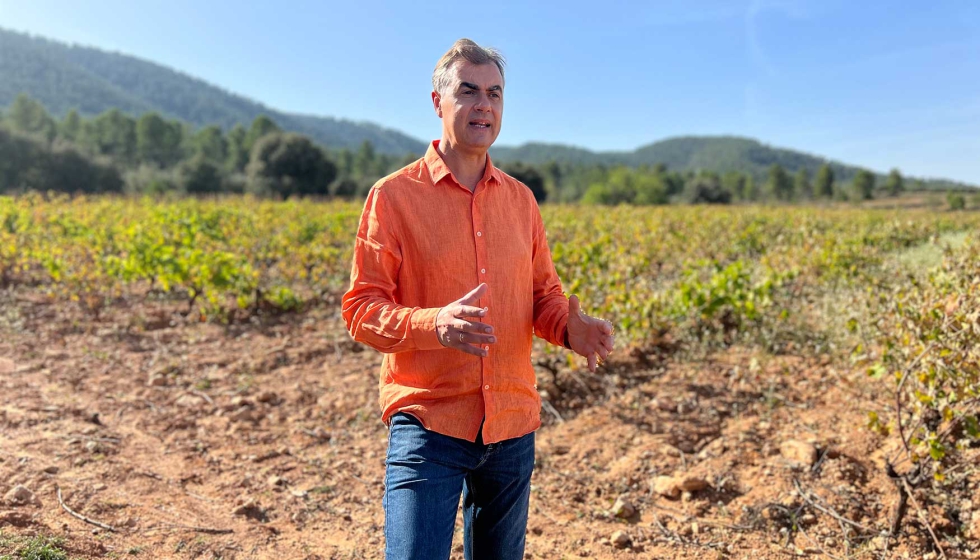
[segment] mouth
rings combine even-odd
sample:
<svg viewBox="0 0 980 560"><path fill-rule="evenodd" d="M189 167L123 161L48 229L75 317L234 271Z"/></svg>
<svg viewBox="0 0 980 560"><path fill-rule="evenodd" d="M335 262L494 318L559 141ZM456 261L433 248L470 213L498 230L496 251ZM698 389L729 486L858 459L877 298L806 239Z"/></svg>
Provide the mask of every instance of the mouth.
<svg viewBox="0 0 980 560"><path fill-rule="evenodd" d="M469 125L479 128L488 129L491 127L490 121L484 120L474 120L469 122Z"/></svg>

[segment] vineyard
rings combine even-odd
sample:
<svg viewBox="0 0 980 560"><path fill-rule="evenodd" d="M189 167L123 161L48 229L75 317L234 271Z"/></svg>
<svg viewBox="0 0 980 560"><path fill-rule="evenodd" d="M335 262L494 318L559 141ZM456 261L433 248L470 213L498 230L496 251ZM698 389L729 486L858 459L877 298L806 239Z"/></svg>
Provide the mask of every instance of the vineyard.
<svg viewBox="0 0 980 560"><path fill-rule="evenodd" d="M980 423L980 216L974 213L799 207L589 207L544 205L542 211L555 264L567 293L579 295L586 312L615 322L619 348L595 376L574 355L536 340L534 356L544 408L528 535L528 558L780 558L789 556L890 558L965 557L980 552ZM339 316L339 296L347 286L360 205L342 202L270 201L243 197L173 201L32 195L0 198L0 476L0 558L34 546L64 549L70 558L381 558L381 497L385 433L375 404L379 355L349 340ZM105 525L100 528L68 515L67 509Z"/></svg>

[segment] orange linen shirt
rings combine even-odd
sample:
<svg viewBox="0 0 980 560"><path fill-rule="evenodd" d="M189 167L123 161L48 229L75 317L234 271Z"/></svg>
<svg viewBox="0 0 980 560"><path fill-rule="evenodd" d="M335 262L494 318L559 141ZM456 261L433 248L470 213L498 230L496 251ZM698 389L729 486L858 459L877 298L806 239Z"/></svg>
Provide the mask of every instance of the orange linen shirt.
<svg viewBox="0 0 980 560"><path fill-rule="evenodd" d="M525 435L540 427L540 399L530 358L533 333L559 347L563 344L569 306L553 263L540 211L529 188L494 167L488 155L486 171L473 192L459 184L436 149L437 140L430 145L424 157L376 183L367 196L356 236L350 287L341 300L343 318L352 338L385 353L380 372L380 401L383 422L389 424L391 415L402 410L416 416L428 430L475 442L483 420L483 441L488 444ZM488 308L485 317L476 320L492 325L497 342L488 346L488 357L480 357L442 346L437 337L435 322L439 310L475 289L483 281L490 289L476 306Z"/></svg>

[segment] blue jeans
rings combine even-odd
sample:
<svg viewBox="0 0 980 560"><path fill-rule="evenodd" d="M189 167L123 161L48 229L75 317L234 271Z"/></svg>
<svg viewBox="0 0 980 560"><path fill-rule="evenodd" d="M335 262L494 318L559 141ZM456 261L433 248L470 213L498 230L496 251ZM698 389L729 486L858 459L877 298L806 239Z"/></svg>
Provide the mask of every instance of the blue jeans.
<svg viewBox="0 0 980 560"><path fill-rule="evenodd" d="M415 416L396 412L390 422L383 505L385 512L386 560L436 560L449 558L458 504L462 493L464 528L464 555L467 560L518 560L523 559L530 489L530 480L534 464L534 433L485 446L480 437L475 443L426 430Z"/></svg>

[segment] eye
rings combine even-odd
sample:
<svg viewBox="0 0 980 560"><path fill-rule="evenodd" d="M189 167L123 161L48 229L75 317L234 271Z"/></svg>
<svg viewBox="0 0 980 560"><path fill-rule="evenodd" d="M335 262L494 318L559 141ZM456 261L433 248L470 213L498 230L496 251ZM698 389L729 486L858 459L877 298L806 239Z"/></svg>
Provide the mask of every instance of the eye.
<svg viewBox="0 0 980 560"><path fill-rule="evenodd" d="M490 94L490 97L497 99L498 99L501 97L499 93L495 92L494 92Z"/></svg>

